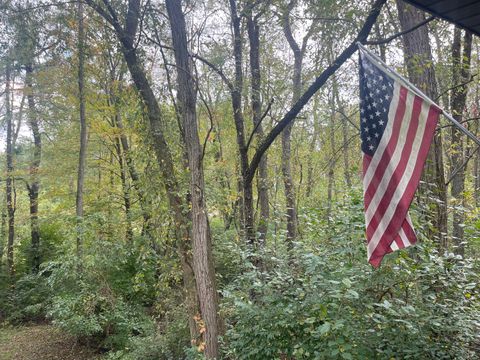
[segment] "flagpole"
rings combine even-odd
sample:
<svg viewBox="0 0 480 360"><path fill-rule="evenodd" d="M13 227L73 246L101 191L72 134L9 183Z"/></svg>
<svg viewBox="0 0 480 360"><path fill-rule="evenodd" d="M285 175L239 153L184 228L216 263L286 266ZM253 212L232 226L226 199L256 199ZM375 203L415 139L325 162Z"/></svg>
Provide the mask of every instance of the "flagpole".
<svg viewBox="0 0 480 360"><path fill-rule="evenodd" d="M480 139L478 138L455 119L452 115L447 112L425 94L404 77L391 68L381 59L375 54L370 51L364 46L359 42L357 42L357 46L358 46L360 50L364 51L366 55L375 61L382 65L382 68L397 78L414 92L418 95L426 99L441 110L441 112L446 118L452 122L455 127L456 127L463 133L468 137L473 140L476 144L480 146Z"/></svg>

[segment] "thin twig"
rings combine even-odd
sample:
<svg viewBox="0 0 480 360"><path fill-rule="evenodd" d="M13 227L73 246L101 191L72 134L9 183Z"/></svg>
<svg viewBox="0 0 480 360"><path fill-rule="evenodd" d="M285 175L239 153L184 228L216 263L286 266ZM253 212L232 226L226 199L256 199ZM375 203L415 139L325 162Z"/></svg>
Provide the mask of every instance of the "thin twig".
<svg viewBox="0 0 480 360"><path fill-rule="evenodd" d="M203 161L205 155L207 143L211 133L212 132L214 127L213 114L199 86L197 86L197 89L200 99L204 105L207 111L210 122L210 126L205 137L203 145L201 161ZM195 70L197 70L196 68L195 66ZM197 73L197 77L198 79L198 75Z"/></svg>
<svg viewBox="0 0 480 360"><path fill-rule="evenodd" d="M478 74L473 74L468 81L458 84L444 91L438 96L435 99L435 101L438 101L442 96L451 91L456 89L456 88L464 86L468 84L474 80L474 76L475 77L479 74L477 73Z"/></svg>
<svg viewBox="0 0 480 360"><path fill-rule="evenodd" d="M467 123L471 121L479 120L480 118L480 117L474 117L476 118L472 118L466 119L465 120L458 122L461 124ZM448 125L437 126L436 132L442 129L452 127L456 125L450 124L446 124Z"/></svg>
<svg viewBox="0 0 480 360"><path fill-rule="evenodd" d="M385 44L399 37L415 30L425 25L435 19L435 16L431 16L418 24L409 29L402 31L384 39L368 41L364 42L364 44L369 45L380 45Z"/></svg>
<svg viewBox="0 0 480 360"><path fill-rule="evenodd" d="M342 115L347 121L359 131L360 131L360 129L357 124L356 124L351 120L349 116L348 116L342 111L340 109L336 109L335 111ZM358 113L358 110L351 114L350 116L352 116Z"/></svg>
<svg viewBox="0 0 480 360"><path fill-rule="evenodd" d="M459 172L467 165L469 161L473 156L480 148L480 146L477 146L467 157L463 163L456 169L453 172L446 183L445 184L447 187L449 184L458 173Z"/></svg>

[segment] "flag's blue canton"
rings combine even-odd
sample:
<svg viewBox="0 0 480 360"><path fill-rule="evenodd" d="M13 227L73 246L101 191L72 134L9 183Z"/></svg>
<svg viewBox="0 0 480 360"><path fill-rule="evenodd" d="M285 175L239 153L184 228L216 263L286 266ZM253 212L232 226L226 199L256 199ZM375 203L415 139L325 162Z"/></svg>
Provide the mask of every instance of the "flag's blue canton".
<svg viewBox="0 0 480 360"><path fill-rule="evenodd" d="M360 52L360 112L362 151L371 156L375 153L388 121L388 114L393 92L393 88L394 80L387 75L372 63Z"/></svg>

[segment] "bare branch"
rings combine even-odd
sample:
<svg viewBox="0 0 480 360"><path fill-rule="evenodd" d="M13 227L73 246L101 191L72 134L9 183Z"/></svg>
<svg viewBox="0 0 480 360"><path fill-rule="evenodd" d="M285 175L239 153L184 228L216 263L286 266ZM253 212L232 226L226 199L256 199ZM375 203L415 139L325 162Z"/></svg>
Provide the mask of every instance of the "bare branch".
<svg viewBox="0 0 480 360"><path fill-rule="evenodd" d="M458 168L453 171L448 180L445 184L447 186L464 167L467 166L467 165L469 161L473 156L480 148L480 146L477 146L466 158L464 161Z"/></svg>
<svg viewBox="0 0 480 360"><path fill-rule="evenodd" d="M411 32L427 24L436 18L434 17L436 16L431 16L418 24L409 29L397 33L387 38L378 40L364 42L364 44L369 45L380 45L388 43L393 40L403 35Z"/></svg>

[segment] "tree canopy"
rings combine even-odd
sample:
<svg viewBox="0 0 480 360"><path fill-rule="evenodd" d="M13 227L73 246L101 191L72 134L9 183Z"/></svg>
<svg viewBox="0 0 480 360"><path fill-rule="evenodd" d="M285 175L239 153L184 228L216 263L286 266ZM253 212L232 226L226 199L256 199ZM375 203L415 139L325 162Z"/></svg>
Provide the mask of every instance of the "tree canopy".
<svg viewBox="0 0 480 360"><path fill-rule="evenodd" d="M363 201L357 43L362 43L448 111L475 135L480 138L479 38L469 32L423 12L400 0L351 1L269 0L182 1L178 0L1 0L0 5L0 173L0 322L10 326L47 321L108 359L472 359L480 352L479 256L480 252L480 149L445 118L440 120L410 212L419 241L416 246L388 254L378 270L367 263Z"/></svg>

